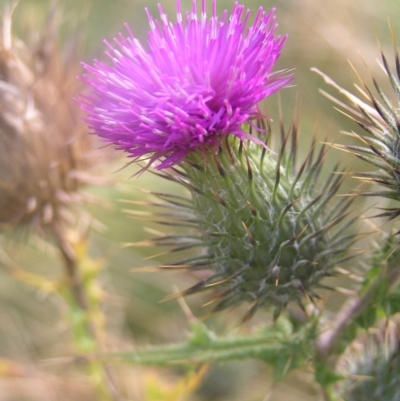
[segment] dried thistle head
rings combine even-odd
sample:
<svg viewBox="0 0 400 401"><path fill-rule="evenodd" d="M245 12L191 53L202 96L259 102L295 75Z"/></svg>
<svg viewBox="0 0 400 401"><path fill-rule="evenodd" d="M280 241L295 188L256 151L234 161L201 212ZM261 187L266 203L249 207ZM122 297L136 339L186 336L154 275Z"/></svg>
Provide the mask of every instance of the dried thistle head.
<svg viewBox="0 0 400 401"><path fill-rule="evenodd" d="M0 46L0 228L28 226L36 228L43 228L60 224L70 217L70 204L82 202L85 198L79 191L83 184L92 182L89 172L96 159L93 140L88 134L79 109L73 98L77 94L81 84L76 79L79 67L78 49L72 42L68 52L60 46L58 34L59 25L54 8L42 33L32 32L31 37L38 37L33 43L27 43L14 36L12 30L12 9L7 9L1 17Z"/></svg>
<svg viewBox="0 0 400 401"><path fill-rule="evenodd" d="M358 172L354 176L364 182L372 182L378 184L383 188L360 192L359 195L381 197L400 202L400 114L399 110L400 94L400 60L394 36L392 31L392 39L394 47L394 69L391 65L381 49L382 68L385 72L386 78L392 89L392 93L388 94L382 89L383 85L379 83L370 72L374 90L359 76L361 86L356 86L359 91L360 95L356 96L338 85L331 79L316 69L315 71L323 76L326 82L331 85L347 98L351 105L341 102L335 97L328 96L346 112L362 128L362 132L352 133L361 142L356 145L336 145L334 146L354 155L372 166L373 170ZM385 217L391 220L400 215L400 206L383 210L385 211L376 217Z"/></svg>

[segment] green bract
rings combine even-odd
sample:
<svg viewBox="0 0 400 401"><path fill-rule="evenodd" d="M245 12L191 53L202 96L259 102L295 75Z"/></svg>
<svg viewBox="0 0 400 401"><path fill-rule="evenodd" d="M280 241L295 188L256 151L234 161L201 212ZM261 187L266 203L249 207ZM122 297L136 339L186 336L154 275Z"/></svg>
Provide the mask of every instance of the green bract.
<svg viewBox="0 0 400 401"><path fill-rule="evenodd" d="M334 146L353 154L360 159L366 161L374 169L355 173L354 176L365 182L374 182L384 187L360 192L358 195L380 197L400 201L400 116L398 105L400 98L400 59L396 49L395 51L395 72L393 72L385 55L381 52L382 65L389 83L393 90L392 94L385 93L382 86L373 76L372 81L376 94L368 87L366 83L362 82L364 96L359 98L342 88L321 72L314 70L324 77L327 83L333 86L351 101L352 106L346 106L346 112L350 112L353 118L363 131L354 134L361 142L357 145L336 145ZM400 207L395 207L386 209L377 216L393 219L400 215ZM344 104L336 100L342 109Z"/></svg>
<svg viewBox="0 0 400 401"><path fill-rule="evenodd" d="M348 197L333 198L341 185L342 175L333 173L326 178L321 188L317 183L326 152L325 146L317 152L313 143L309 153L300 167L296 168L297 130L295 125L290 134L284 139L277 154L258 144L241 141L232 137L222 143L217 154L196 152L188 156L178 169L174 169L162 176L181 184L191 192L191 199L187 200L171 195L162 197L168 202L162 206L172 209L171 213L163 214L167 219L166 224L184 225L192 232L155 238L153 245L175 245L174 251L196 247L200 249L197 256L160 267L165 269L184 268L195 270L203 269L213 271L210 275L179 295L187 295L211 288L217 291L213 311L218 311L245 301L249 301L251 305L244 319L250 318L260 305L273 305L276 317L289 302L294 301L302 305L302 299L318 297L316 289L324 286L321 282L322 278L333 275L335 265L351 256L346 252L355 240L354 236L343 231L354 222L353 218L346 218L351 201Z"/></svg>
<svg viewBox="0 0 400 401"><path fill-rule="evenodd" d="M360 344L359 350L361 350L354 360L348 360L349 369L348 378L345 383L343 397L345 401L362 401L367 400L392 401L396 401L400 399L400 355L398 347L398 340L400 327L398 319L393 321L388 322L386 328L377 334L371 335Z"/></svg>

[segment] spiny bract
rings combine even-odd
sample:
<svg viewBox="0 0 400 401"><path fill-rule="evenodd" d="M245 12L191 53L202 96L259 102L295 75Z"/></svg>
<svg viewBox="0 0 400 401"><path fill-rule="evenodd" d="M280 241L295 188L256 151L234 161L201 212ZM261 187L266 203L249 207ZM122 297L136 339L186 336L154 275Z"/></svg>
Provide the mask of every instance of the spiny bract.
<svg viewBox="0 0 400 401"><path fill-rule="evenodd" d="M392 320L386 321L375 334L371 334L358 343L357 350L351 355L347 356L346 361L347 368L346 375L348 378L343 385L342 396L345 401L363 401L368 400L375 401L396 401L400 400L400 355L399 351L400 329L399 315Z"/></svg>
<svg viewBox="0 0 400 401"><path fill-rule="evenodd" d="M166 269L212 270L209 276L178 295L186 295L211 288L218 290L213 311L218 311L244 301L249 301L251 306L244 319L250 318L259 306L266 304L275 306L275 317L292 300L302 305L303 296L311 298L317 297L316 288L325 286L320 281L325 277L333 274L335 265L350 257L346 250L355 242L355 235L345 233L345 228L353 223L355 219L347 217L351 199L343 197L336 201L331 200L341 185L342 175L332 173L321 188L317 185L326 151L325 146L315 153L315 142L300 168L296 169L297 128L294 124L291 134L285 137L279 153L276 157L262 146L251 142L245 143L233 137L227 138L221 145L218 153L192 154L180 165L181 169L173 169L167 174L159 174L168 179L180 183L191 191L191 199L187 200L171 195L155 194L168 202L160 206L171 208L171 213L160 213L167 217L166 224L192 228L191 234L169 235L153 239L151 245L175 245L175 251L196 247L203 249L197 256L160 267ZM289 141L291 146L286 150Z"/></svg>
<svg viewBox="0 0 400 401"><path fill-rule="evenodd" d="M362 93L367 100L362 100L339 86L323 74L319 72L325 79L327 83L335 87L350 100L352 106L345 105L336 99L333 100L347 111L351 112L353 118L364 131L355 134L362 144L356 145L335 145L335 146L353 154L373 166L374 170L358 172L354 175L364 182L367 181L381 184L385 189L376 189L360 192L358 195L380 197L400 201L400 115L397 104L400 100L400 61L398 53L395 48L395 72L393 72L383 52L381 50L382 65L395 96L394 100L383 91L381 86L373 76L372 81L378 96L374 94L366 84L362 81L363 89ZM387 209L378 216L386 217L390 220L400 215L400 208L396 207Z"/></svg>

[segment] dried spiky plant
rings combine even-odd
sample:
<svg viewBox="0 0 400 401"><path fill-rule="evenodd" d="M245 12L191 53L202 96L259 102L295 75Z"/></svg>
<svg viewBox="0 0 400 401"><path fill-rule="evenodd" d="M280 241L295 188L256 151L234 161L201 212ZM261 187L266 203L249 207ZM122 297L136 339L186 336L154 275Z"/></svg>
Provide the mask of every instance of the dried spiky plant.
<svg viewBox="0 0 400 401"><path fill-rule="evenodd" d="M81 343L85 343L85 352L102 346L102 316L100 310L101 296L89 295L96 286L96 272L88 274L84 267L88 265L84 251L86 242L74 230L74 236L68 235L76 222L75 213L83 214L81 204L93 199L80 191L85 184L97 184L103 181L90 172L105 155L102 150L99 155L94 137L89 135L80 110L74 99L82 85L76 78L80 69L78 42L73 38L63 47L59 40L60 17L58 5L54 2L43 32L30 32L30 38L38 38L31 43L26 43L12 34L12 8L7 9L1 19L0 44L0 229L15 228L28 228L44 234L54 242L61 255L67 280L63 280L72 294L65 295L65 286L57 284L60 296L64 298L71 313L80 313L81 319L71 319L71 331L78 339L74 345L76 353L83 353ZM102 362L90 361L88 365L88 374L101 399L119 399L112 375Z"/></svg>
<svg viewBox="0 0 400 401"><path fill-rule="evenodd" d="M354 175L362 181L373 182L384 187L380 189L360 192L361 196L383 197L398 202L400 201L400 115L399 111L400 91L400 59L396 47L393 31L392 34L394 48L395 72L390 66L385 54L381 50L382 67L395 95L387 95L378 81L370 74L376 94L367 85L359 75L361 87L357 86L361 94L359 98L341 87L320 71L316 70L325 80L329 84L333 86L351 102L351 106L343 103L334 97L328 96L356 121L363 131L351 134L359 139L360 145L336 145L334 146L348 152L365 161L374 167L374 170L358 172ZM386 209L377 216L392 220L400 215L400 206Z"/></svg>
<svg viewBox="0 0 400 401"><path fill-rule="evenodd" d="M76 78L79 67L78 47L71 41L68 51L60 46L58 17L55 6L41 35L35 32L31 37L38 37L33 43L26 43L12 34L12 8L6 9L1 20L0 43L0 228L17 227L32 227L36 229L42 229L64 224L71 216L71 204L82 202L87 197L78 191L84 184L93 182L89 171L94 165L97 158L94 149L93 137L89 136L78 107L73 100L81 85Z"/></svg>
<svg viewBox="0 0 400 401"><path fill-rule="evenodd" d="M161 265L161 269L211 270L207 278L179 294L184 296L208 289L217 290L213 309L213 313L248 300L251 305L243 320L249 319L261 305L269 305L275 307L275 318L292 300L303 306L304 299L318 298L317 289L327 287L322 281L325 277L336 274L334 266L352 256L351 247L356 240L354 233L346 231L356 220L348 214L353 200L345 197L333 199L340 187L343 179L341 174L330 173L321 187L318 181L326 154L325 145L317 152L314 141L307 156L300 167L296 167L297 141L297 123L293 123L292 128L287 134L282 133L282 142L276 155L258 144L243 142L234 138L227 138L221 145L218 153L194 154L166 174L155 173L167 179L179 183L190 191L191 199L186 199L173 195L153 193L165 202L152 204L163 209L154 213L166 219L161 223L189 228L191 233L165 235L138 245L173 246L173 252L196 248L202 249L195 256L166 265ZM267 143L272 131L260 120L258 130L268 132Z"/></svg>

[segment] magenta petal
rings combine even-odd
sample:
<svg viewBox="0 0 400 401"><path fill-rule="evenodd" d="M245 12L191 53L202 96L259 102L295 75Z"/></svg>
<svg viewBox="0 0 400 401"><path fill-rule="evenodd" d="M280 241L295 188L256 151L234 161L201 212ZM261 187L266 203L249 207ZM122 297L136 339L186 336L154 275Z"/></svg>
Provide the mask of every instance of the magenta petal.
<svg viewBox="0 0 400 401"><path fill-rule="evenodd" d="M148 50L144 49L128 28L128 36L119 35L112 45L106 42L111 66L95 60L92 66L83 64L88 73L81 78L89 85L89 93L79 99L81 106L87 113L87 122L95 134L136 158L148 156L151 161L161 160L158 168L166 168L180 162L186 154L202 146L217 146L222 137L232 134L242 138L246 136L242 128L243 123L251 121L259 115L257 105L263 99L285 86L292 78L271 72L287 37L273 36L276 28L274 10L268 13L260 7L253 25L246 28L249 12L243 12L245 6L235 3L229 18L225 10L220 20L216 14L216 0L212 3L213 13L208 19L203 8L199 17L196 13L196 1L193 1L193 9L184 16L180 13L181 5L177 0L177 23L171 23L160 7L161 21L154 20L146 9L150 25ZM202 9L206 2L202 0Z"/></svg>

